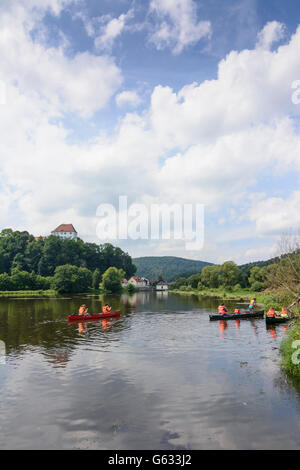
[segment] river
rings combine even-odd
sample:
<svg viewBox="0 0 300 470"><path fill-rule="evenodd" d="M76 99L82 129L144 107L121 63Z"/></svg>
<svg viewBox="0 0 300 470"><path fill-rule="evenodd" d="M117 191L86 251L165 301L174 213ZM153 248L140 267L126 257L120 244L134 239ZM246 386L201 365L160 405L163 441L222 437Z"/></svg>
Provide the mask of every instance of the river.
<svg viewBox="0 0 300 470"><path fill-rule="evenodd" d="M81 296L52 299L0 299L0 449L178 449L300 449L300 390L288 382L280 370L280 343L286 332L284 324L268 330L263 320L220 323L208 321L208 315L216 311L216 300L171 294L141 292L132 296L113 297ZM101 309L101 300L110 303L114 310L121 309L121 317L110 321L68 324L66 316L77 310L82 301L87 304L91 313Z"/></svg>

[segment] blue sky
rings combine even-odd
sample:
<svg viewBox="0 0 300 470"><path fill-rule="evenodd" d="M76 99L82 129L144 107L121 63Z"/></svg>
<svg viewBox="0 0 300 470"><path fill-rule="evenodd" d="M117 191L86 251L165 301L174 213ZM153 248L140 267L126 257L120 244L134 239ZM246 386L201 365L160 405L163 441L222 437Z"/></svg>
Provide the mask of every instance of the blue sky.
<svg viewBox="0 0 300 470"><path fill-rule="evenodd" d="M299 229L300 169L299 105L292 100L292 84L300 79L300 11L296 0L205 0L49 0L3 1L0 7L0 83L5 89L5 99L0 106L0 180L1 226L46 235L60 223L73 223L84 241L97 241L97 207L103 203L117 204L119 195L127 195L129 203L144 204L148 209L153 204L203 204L205 208L205 242L202 250L186 251L184 240L118 240L114 241L133 256L172 255L217 262L232 259L239 263L268 258L277 254L278 241L283 232Z"/></svg>

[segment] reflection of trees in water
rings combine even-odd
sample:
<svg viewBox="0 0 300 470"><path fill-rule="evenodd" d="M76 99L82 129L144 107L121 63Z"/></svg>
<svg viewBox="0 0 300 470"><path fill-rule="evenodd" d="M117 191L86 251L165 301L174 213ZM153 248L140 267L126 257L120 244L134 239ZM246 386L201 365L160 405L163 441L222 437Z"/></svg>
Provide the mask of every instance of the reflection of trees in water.
<svg viewBox="0 0 300 470"><path fill-rule="evenodd" d="M98 296L84 298L80 296L76 296L71 298L16 300L10 299L0 300L0 338L5 342L7 355L14 354L23 354L31 346L39 351L47 357L51 363L65 365L68 361L72 353L78 346L81 336L78 330L78 323L72 324L68 323L67 316L72 313L78 311L79 306L84 301L87 305L90 312L100 312L104 299ZM99 335L99 331L104 331L109 332L111 326L117 326L118 331L122 331L122 321L117 325L106 323L104 325L99 322L94 323L88 323L89 338ZM112 305L113 310L120 310L120 297L109 298L104 300ZM121 306L122 314L126 313L126 308Z"/></svg>
<svg viewBox="0 0 300 470"><path fill-rule="evenodd" d="M54 366L54 368L65 368L70 359L71 355L69 350L68 349L58 350L54 349L56 350L49 350L44 354L46 357L48 362Z"/></svg>
<svg viewBox="0 0 300 470"><path fill-rule="evenodd" d="M1 364L5 363L6 353L6 347L4 341L0 340L0 364Z"/></svg>

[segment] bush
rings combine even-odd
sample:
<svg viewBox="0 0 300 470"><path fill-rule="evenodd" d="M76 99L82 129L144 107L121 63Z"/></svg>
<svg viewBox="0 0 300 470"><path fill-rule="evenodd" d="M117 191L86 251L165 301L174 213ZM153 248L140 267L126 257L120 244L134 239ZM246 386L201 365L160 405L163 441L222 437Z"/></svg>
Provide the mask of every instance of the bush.
<svg viewBox="0 0 300 470"><path fill-rule="evenodd" d="M12 281L10 276L6 273L0 275L0 291L13 291L14 289L14 285Z"/></svg>
<svg viewBox="0 0 300 470"><path fill-rule="evenodd" d="M83 292L87 291L92 284L92 273L86 268L79 268L75 266L69 265L64 265L56 268L54 276L51 283L51 287L55 290L60 293L76 293Z"/></svg>
<svg viewBox="0 0 300 470"><path fill-rule="evenodd" d="M135 286L132 284L128 284L126 288L127 293L129 294L133 294L136 290Z"/></svg>
<svg viewBox="0 0 300 470"><path fill-rule="evenodd" d="M264 290L264 283L259 281L256 281L251 284L251 289L255 291L256 292L262 292L260 291Z"/></svg>
<svg viewBox="0 0 300 470"><path fill-rule="evenodd" d="M295 359L300 359L300 354L297 354L297 349L299 349L298 345L296 349L294 346L296 341L300 341L300 323L298 322L289 332L288 337L283 340L281 344L281 352L283 357L281 365L283 369L287 374L287 375L291 377L300 379L300 364L295 364Z"/></svg>
<svg viewBox="0 0 300 470"><path fill-rule="evenodd" d="M111 267L107 269L103 275L102 280L102 284L105 290L106 291L112 293L117 293L122 291L122 280L125 276L125 272L121 269L117 269L116 267Z"/></svg>
<svg viewBox="0 0 300 470"><path fill-rule="evenodd" d="M186 285L182 286L178 289L181 291L185 292L189 292L193 291L193 288L190 286L184 286Z"/></svg>
<svg viewBox="0 0 300 470"><path fill-rule="evenodd" d="M233 287L233 291L236 292L240 291L241 290L241 286L239 283L237 284Z"/></svg>

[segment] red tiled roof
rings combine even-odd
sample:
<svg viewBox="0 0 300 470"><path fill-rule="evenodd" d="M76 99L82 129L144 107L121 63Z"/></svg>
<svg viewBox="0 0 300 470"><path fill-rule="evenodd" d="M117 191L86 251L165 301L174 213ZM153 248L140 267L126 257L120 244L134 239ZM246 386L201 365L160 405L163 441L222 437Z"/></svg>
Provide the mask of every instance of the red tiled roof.
<svg viewBox="0 0 300 470"><path fill-rule="evenodd" d="M52 233L57 232L70 232L77 233L73 225L71 224L60 224L55 230L54 229Z"/></svg>

